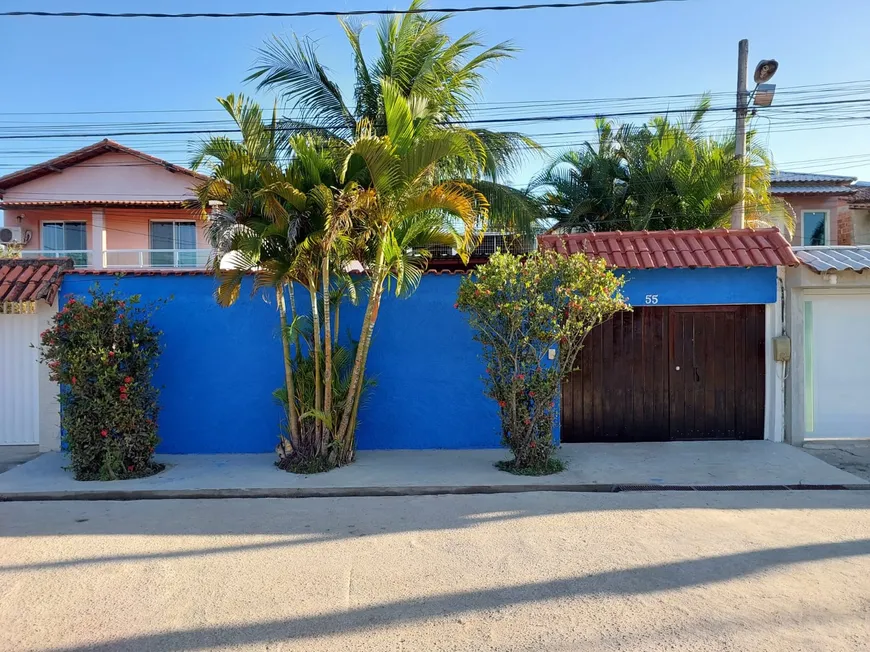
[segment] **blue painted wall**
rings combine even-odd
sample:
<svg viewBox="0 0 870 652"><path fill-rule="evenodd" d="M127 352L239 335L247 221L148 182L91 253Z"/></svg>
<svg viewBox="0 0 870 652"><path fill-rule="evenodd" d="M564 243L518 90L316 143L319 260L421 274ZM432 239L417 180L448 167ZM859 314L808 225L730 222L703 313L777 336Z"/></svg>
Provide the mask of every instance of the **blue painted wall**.
<svg viewBox="0 0 870 652"><path fill-rule="evenodd" d="M626 277L623 293L631 306L654 305L666 305L670 306L693 305L756 304L774 303L776 299L776 268L768 267L748 268L661 269L618 271Z"/></svg>
<svg viewBox="0 0 870 652"><path fill-rule="evenodd" d="M250 279L236 306L220 309L213 297L215 281L206 275L156 276L129 275L117 280L121 294L141 294L145 301L171 296L175 297L155 314L155 325L164 332L165 350L154 380L161 386L160 453L250 453L271 451L276 443L282 412L270 394L284 382L275 302L270 296L250 296ZM454 307L460 276L427 274L415 294L407 299L385 298L378 320L368 362L368 372L377 381L360 413L358 440L360 449L490 448L500 446L497 406L483 395L481 351L462 315ZM648 270L629 272L625 292L632 305L644 305L646 294L658 295L658 305L677 305L774 302L776 291L775 268L730 269ZM110 274L66 275L60 296L84 294L96 280L107 288L116 282ZM342 331L359 332L364 307L342 306ZM307 300L307 294L300 290L296 297Z"/></svg>
<svg viewBox="0 0 870 652"><path fill-rule="evenodd" d="M157 451L165 453L248 453L272 451L276 443L282 412L270 394L283 383L277 313L268 296L249 297L250 290L243 289L240 300L230 308L220 308L213 299L214 280L207 276L127 276L118 281L120 293L141 295L145 301L173 295L174 299L159 309L153 321L164 333L165 350L154 378L162 388L159 431L162 441ZM482 394L483 365L479 358L479 348L460 312L454 309L460 276L426 275L417 292L408 299L384 298L369 356L368 372L377 381L360 413L358 440L360 449L427 448L486 448L500 446L496 404ZM107 289L116 282L111 275L68 275L63 282L61 301L66 301L66 294L84 294L96 280ZM364 308L342 305L341 330L359 333ZM296 298L308 298L300 289Z"/></svg>

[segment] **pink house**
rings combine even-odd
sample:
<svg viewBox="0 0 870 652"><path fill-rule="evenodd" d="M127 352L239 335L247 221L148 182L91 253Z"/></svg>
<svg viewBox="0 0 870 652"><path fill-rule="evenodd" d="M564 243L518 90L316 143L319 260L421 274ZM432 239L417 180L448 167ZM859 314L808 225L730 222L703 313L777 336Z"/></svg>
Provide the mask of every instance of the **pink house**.
<svg viewBox="0 0 870 652"><path fill-rule="evenodd" d="M0 178L0 206L5 237L23 244L23 257L70 256L77 266L103 269L153 267L204 267L211 253L197 207L190 205L195 198L192 188L206 176L107 139L86 147Z"/></svg>
<svg viewBox="0 0 870 652"><path fill-rule="evenodd" d="M789 203L795 211L796 221L795 231L791 244L797 246L851 245L856 243L854 221L854 197L859 186L854 185L856 177L794 172L776 172L771 175L771 193Z"/></svg>

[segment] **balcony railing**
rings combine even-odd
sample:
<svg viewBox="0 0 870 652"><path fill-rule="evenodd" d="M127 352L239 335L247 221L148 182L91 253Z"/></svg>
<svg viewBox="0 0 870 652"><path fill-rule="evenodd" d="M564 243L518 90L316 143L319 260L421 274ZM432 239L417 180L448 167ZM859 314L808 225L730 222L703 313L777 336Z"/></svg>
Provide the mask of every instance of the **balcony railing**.
<svg viewBox="0 0 870 652"><path fill-rule="evenodd" d="M504 251L516 254L528 253L536 248L536 240L534 236L527 236L497 233L485 233L480 244L471 254L471 259L487 258L498 251ZM433 259L453 258L458 256L457 250L447 245L435 244L426 248Z"/></svg>
<svg viewBox="0 0 870 652"><path fill-rule="evenodd" d="M145 250L106 250L105 255L105 267L109 269L154 268L186 268L201 269L206 267L213 252L209 249L147 249Z"/></svg>
<svg viewBox="0 0 870 652"><path fill-rule="evenodd" d="M202 269L206 267L213 253L211 249L117 249L103 251L101 264L95 264L95 252L88 250L22 250L22 257L27 258L45 257L50 258L68 257L72 259L76 268L122 269L147 268L179 268Z"/></svg>

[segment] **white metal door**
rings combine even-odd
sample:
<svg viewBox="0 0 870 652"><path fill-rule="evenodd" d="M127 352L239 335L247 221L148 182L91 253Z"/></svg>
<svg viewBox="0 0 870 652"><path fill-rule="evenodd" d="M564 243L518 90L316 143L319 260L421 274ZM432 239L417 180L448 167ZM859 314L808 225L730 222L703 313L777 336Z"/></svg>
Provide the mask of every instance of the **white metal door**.
<svg viewBox="0 0 870 652"><path fill-rule="evenodd" d="M816 294L807 292L805 296L805 342L810 345L805 351L805 405L806 437L811 438L870 438L870 292Z"/></svg>
<svg viewBox="0 0 870 652"><path fill-rule="evenodd" d="M38 343L38 314L4 314L0 313L0 445L27 445L39 443L39 405L38 382L39 368L37 350L30 345Z"/></svg>

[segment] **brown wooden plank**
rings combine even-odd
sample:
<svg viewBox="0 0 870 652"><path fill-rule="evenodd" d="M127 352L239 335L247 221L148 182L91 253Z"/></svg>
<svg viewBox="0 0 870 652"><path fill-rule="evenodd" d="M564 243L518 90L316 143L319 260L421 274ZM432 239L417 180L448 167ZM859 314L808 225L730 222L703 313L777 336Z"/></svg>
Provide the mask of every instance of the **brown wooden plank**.
<svg viewBox="0 0 870 652"><path fill-rule="evenodd" d="M575 422L585 441L591 437L594 431L593 408L593 394L594 390L593 375L593 356L600 347L600 329L595 329L587 337L584 347L581 351L582 366L578 374L579 383L575 396Z"/></svg>
<svg viewBox="0 0 870 652"><path fill-rule="evenodd" d="M736 437L736 409L735 396L736 392L735 369L735 351L736 347L735 336L735 321L739 310L736 310L725 314L722 341L723 351L722 362L724 366L724 400L722 410L725 415L725 426L727 438L732 439Z"/></svg>
<svg viewBox="0 0 870 652"><path fill-rule="evenodd" d="M670 356L668 369L670 421L669 436L672 440L685 437L685 404L684 385L682 372L683 364L683 333L681 313L669 308L669 331L668 335Z"/></svg>
<svg viewBox="0 0 870 652"><path fill-rule="evenodd" d="M644 340L647 335L644 326L644 316L642 312L633 312L631 316L632 328L631 347L632 373L631 396L631 407L628 427L632 439L645 439L650 438L654 435L644 417L644 396L645 392L644 377L645 362L644 357Z"/></svg>
<svg viewBox="0 0 870 652"><path fill-rule="evenodd" d="M754 343L755 355L753 356L754 362L755 425L751 437L757 439L763 439L764 423L765 375L765 305L751 306L754 317L755 328L754 335Z"/></svg>
<svg viewBox="0 0 870 652"><path fill-rule="evenodd" d="M747 420L745 437L751 439L755 437L756 423L756 417L758 406L758 398L756 390L757 380L757 358L756 333L757 329L756 318L757 311L753 310L754 306L745 306L745 325L744 329L745 335L745 360L743 390L746 395L746 414Z"/></svg>
<svg viewBox="0 0 870 652"><path fill-rule="evenodd" d="M593 384L595 389L593 393L593 441L604 441L604 407L602 395L604 391L604 362L605 356L610 357L609 353L605 351L609 342L612 342L612 319L600 326L601 345L594 351L593 374Z"/></svg>
<svg viewBox="0 0 870 652"><path fill-rule="evenodd" d="M655 309L658 314L658 320L656 326L656 341L659 349L655 351L656 359L656 375L658 382L658 389L657 396L659 404L657 408L657 421L659 425L660 436L663 440L670 439L671 434L670 417L670 380L671 354L669 344L670 314L667 308Z"/></svg>
<svg viewBox="0 0 870 652"><path fill-rule="evenodd" d="M609 385L605 400L608 414L604 415L608 425L607 431L610 439L618 440L624 437L624 424L626 385L628 381L628 368L624 343L625 321L624 322L625 313L618 313L612 321L613 331L611 358L607 362L610 367L607 374Z"/></svg>
<svg viewBox="0 0 870 652"><path fill-rule="evenodd" d="M715 400L718 381L718 372L716 362L716 317L719 313L712 311L704 311L702 320L698 321L703 324L703 332L698 334L703 342L703 367L700 374L699 390L703 397L704 409L702 410L703 416L699 424L698 437L703 439L720 438L719 417L716 412Z"/></svg>
<svg viewBox="0 0 870 652"><path fill-rule="evenodd" d="M745 390L746 374L746 314L745 306L741 306L735 317L735 434L737 439L746 439L747 427L747 394Z"/></svg>
<svg viewBox="0 0 870 652"><path fill-rule="evenodd" d="M694 313L687 311L679 313L681 325L681 333L683 352L683 361L680 376L684 385L683 409L684 413L684 439L695 439L698 398L698 384L696 380L697 370L697 353L695 345L695 326Z"/></svg>

